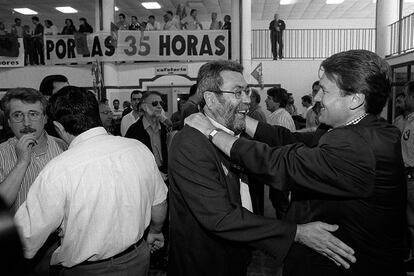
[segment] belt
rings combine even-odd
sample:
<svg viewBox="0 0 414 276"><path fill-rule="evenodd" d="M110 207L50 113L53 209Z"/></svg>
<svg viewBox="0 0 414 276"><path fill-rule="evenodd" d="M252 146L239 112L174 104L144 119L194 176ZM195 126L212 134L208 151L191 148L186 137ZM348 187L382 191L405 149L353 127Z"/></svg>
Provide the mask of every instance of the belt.
<svg viewBox="0 0 414 276"><path fill-rule="evenodd" d="M141 244L144 239L145 238L141 238L140 240L123 251L109 258L104 259L95 261L85 261L79 264L80 265L85 265L101 263L114 260L127 254L131 252L135 249Z"/></svg>

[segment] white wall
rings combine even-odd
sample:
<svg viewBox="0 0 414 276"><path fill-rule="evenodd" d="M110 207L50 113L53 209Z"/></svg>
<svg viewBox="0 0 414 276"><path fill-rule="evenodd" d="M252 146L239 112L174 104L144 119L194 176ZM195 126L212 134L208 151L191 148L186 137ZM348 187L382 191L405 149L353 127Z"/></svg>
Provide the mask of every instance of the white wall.
<svg viewBox="0 0 414 276"><path fill-rule="evenodd" d="M375 18L363 19L328 19L314 20L316 19L308 20L304 19L298 20L284 20L282 17L281 19L285 21L287 29L320 29L351 28L375 28ZM261 21L252 21L252 29L268 29L269 24L273 19L272 17L267 20Z"/></svg>

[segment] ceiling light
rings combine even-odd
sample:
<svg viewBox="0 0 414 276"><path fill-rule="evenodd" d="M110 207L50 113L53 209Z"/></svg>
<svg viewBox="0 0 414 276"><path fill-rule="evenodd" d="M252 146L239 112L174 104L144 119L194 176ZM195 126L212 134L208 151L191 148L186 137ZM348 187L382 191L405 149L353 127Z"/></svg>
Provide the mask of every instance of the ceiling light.
<svg viewBox="0 0 414 276"><path fill-rule="evenodd" d="M157 2L144 2L140 4L142 5L142 6L147 9L161 9L161 5Z"/></svg>
<svg viewBox="0 0 414 276"><path fill-rule="evenodd" d="M414 0L404 0L404 2L410 3L414 3Z"/></svg>
<svg viewBox="0 0 414 276"><path fill-rule="evenodd" d="M17 12L24 15L34 15L38 14L37 12L28 8L16 8L12 9L16 12Z"/></svg>
<svg viewBox="0 0 414 276"><path fill-rule="evenodd" d="M280 5L286 5L295 4L296 1L294 0L280 0Z"/></svg>
<svg viewBox="0 0 414 276"><path fill-rule="evenodd" d="M372 0L372 3L376 3L377 1L376 0Z"/></svg>
<svg viewBox="0 0 414 276"><path fill-rule="evenodd" d="M79 12L75 9L69 6L66 6L62 7L56 7L55 9L63 13L75 13Z"/></svg>
<svg viewBox="0 0 414 276"><path fill-rule="evenodd" d="M119 11L119 9L116 5L114 8L115 11Z"/></svg>
<svg viewBox="0 0 414 276"><path fill-rule="evenodd" d="M326 4L340 4L345 1L343 0L326 0Z"/></svg>

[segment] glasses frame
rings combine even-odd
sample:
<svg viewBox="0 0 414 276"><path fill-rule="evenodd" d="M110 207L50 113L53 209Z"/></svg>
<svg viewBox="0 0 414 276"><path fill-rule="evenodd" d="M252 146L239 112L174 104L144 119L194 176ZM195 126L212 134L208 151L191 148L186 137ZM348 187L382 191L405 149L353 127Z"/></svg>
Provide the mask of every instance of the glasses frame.
<svg viewBox="0 0 414 276"><path fill-rule="evenodd" d="M150 102L145 102L145 101L141 103L144 103L152 105L153 107L157 107L159 104L162 108L163 107L164 101L160 100L162 101L155 101L157 100ZM155 105L153 104L156 103Z"/></svg>
<svg viewBox="0 0 414 276"><path fill-rule="evenodd" d="M43 112L34 111L24 112L17 111L15 112L9 116L10 120L14 123L19 123L23 122L25 117L27 116L28 119L32 122L36 122L41 120L43 113ZM17 120L15 117L12 116L15 114L23 115L20 117L22 118ZM38 116L38 118L34 118L33 116ZM33 115L30 115L31 114Z"/></svg>
<svg viewBox="0 0 414 276"><path fill-rule="evenodd" d="M243 91L247 96L250 96L252 91L251 87L247 87L247 88L237 91L228 91L219 89L214 91L215 90L208 90L215 93L221 93L234 94L235 98L237 99L241 99Z"/></svg>

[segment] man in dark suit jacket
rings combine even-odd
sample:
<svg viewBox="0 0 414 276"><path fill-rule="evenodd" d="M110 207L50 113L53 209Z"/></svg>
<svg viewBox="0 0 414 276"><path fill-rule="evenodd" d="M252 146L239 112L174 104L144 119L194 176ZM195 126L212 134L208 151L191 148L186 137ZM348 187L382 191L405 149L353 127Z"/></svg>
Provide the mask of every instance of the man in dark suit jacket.
<svg viewBox="0 0 414 276"><path fill-rule="evenodd" d="M166 126L160 122L162 107L161 93L154 91L149 91L144 93L141 99L141 107L143 114L140 119L129 127L125 137L139 140L149 148L154 155L156 161L160 171L166 176L168 169L167 131Z"/></svg>
<svg viewBox="0 0 414 276"><path fill-rule="evenodd" d="M294 241L300 241L305 244L323 248L335 244L331 249L325 250L326 254L343 251L345 256L353 260L352 250L331 235L328 231L334 231L337 227L318 222L302 225L298 225L252 214L248 189L239 177L239 169L234 167L228 158L223 154L205 137L201 133L190 127L185 126L174 138L170 148L169 161L170 188L169 192L170 220L169 275L190 276L190 275L245 276L250 257L250 249L254 248L263 250L274 256L276 264L281 264ZM240 134L250 101L247 84L243 77L241 65L231 61L214 61L202 66L198 74L198 93L202 94L206 103L204 111L216 128L210 135L210 140L220 130L235 135Z"/></svg>
<svg viewBox="0 0 414 276"><path fill-rule="evenodd" d="M285 30L286 26L285 22L284 21L279 19L277 12L274 16L274 20L271 21L269 25L271 43L273 58L275 60L277 60L277 55L281 60L283 57L283 31Z"/></svg>
<svg viewBox="0 0 414 276"><path fill-rule="evenodd" d="M238 139L220 132L212 141L235 163L244 167L250 172L273 178L272 185L279 189L287 184L292 191L293 208L289 211L288 218L295 223L305 223L312 220L320 220L339 225L336 236L355 249L356 263L347 271L335 265L315 252L297 244L293 245L286 259L283 275L352 275L356 276L375 275L405 275L403 268L403 237L405 226L406 188L398 129L378 118L391 92L390 71L388 64L375 54L364 50L353 50L333 55L321 64L323 74L319 83L324 93L320 118L320 122L330 125L334 128L321 136L315 147L306 146L305 135L294 134L280 127L273 127L258 123L252 119L246 119L246 132L255 138L276 146L272 148L265 144L254 141ZM196 114L186 122L199 129L206 135L214 128L207 120ZM279 147L294 142L302 142Z"/></svg>

